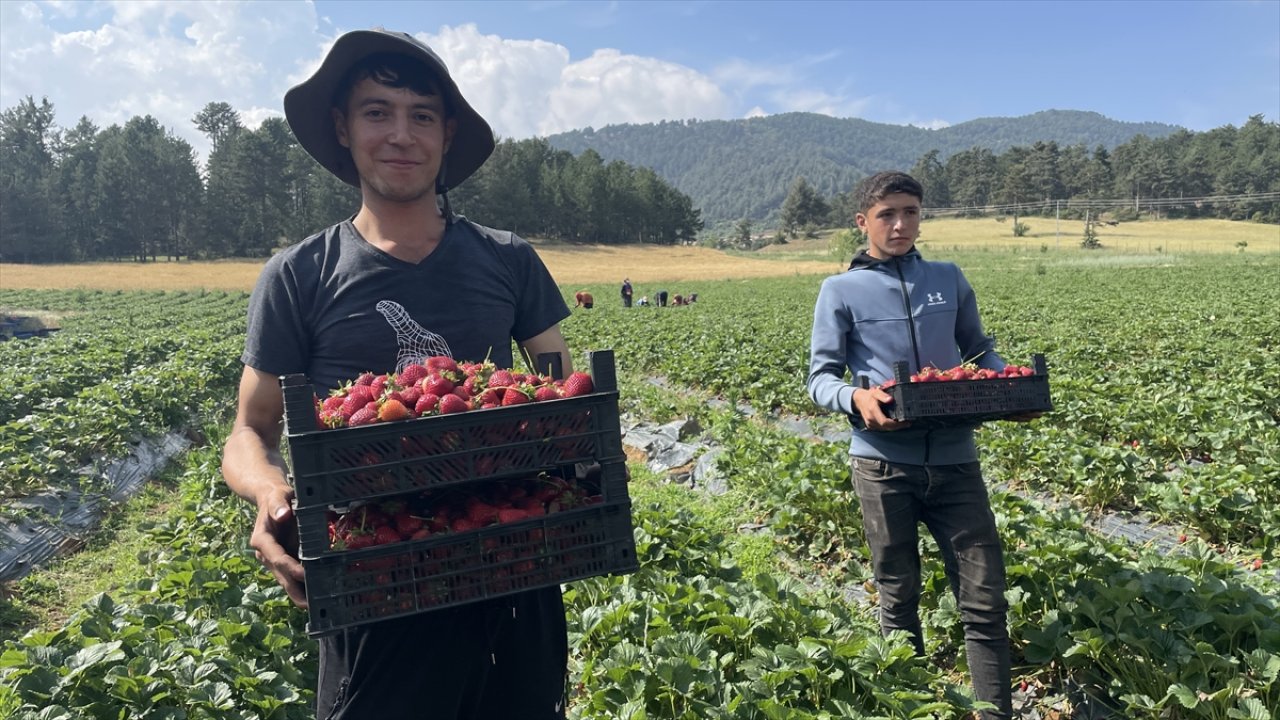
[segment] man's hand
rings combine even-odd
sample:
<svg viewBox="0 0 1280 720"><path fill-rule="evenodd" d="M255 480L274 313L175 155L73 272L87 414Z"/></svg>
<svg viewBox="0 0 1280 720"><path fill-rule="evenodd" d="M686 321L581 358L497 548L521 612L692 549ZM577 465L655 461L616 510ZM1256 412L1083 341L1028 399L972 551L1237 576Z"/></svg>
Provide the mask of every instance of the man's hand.
<svg viewBox="0 0 1280 720"><path fill-rule="evenodd" d="M291 508L292 489L279 488L259 499L258 510L250 541L257 557L285 590L292 601L301 608L307 607L303 568L297 557L297 533L296 520Z"/></svg>
<svg viewBox="0 0 1280 720"><path fill-rule="evenodd" d="M888 393L879 388L855 388L851 399L854 406L854 411L860 415L866 428L870 430L887 431L902 429L910 426L910 422L895 421L884 413L882 404L891 402L892 398Z"/></svg>

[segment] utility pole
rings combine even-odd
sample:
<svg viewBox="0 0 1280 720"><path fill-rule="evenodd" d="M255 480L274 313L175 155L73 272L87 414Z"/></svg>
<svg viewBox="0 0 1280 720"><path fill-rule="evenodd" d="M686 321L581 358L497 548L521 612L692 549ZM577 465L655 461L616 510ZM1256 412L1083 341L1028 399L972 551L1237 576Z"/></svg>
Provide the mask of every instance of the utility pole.
<svg viewBox="0 0 1280 720"><path fill-rule="evenodd" d="M1060 246L1061 233L1060 224L1060 209L1061 199L1055 201L1055 216L1056 238L1055 245Z"/></svg>

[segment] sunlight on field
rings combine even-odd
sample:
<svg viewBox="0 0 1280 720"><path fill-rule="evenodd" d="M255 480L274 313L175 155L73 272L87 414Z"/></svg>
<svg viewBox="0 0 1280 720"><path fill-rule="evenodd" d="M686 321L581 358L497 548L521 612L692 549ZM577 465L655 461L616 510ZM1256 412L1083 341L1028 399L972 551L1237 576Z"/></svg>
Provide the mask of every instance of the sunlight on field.
<svg viewBox="0 0 1280 720"><path fill-rule="evenodd" d="M1280 226L1218 220L1179 221L1126 222L1113 226L1103 224L1094 226L1102 248L1089 253L1145 253L1240 252L1237 243L1246 242L1245 252L1280 252ZM1037 251L1041 248L1084 251L1079 247L1084 234L1084 221L1029 217L1018 220L1030 229L1021 239L1012 235L1012 218L1002 222L991 219L936 219L926 221L922 228L921 247L935 246L965 248L975 245Z"/></svg>
<svg viewBox="0 0 1280 720"><path fill-rule="evenodd" d="M1239 242L1247 243L1242 250L1247 254L1280 253L1280 226L1220 220L1145 221L1095 226L1101 248L1085 252L1080 246L1084 231L1084 222L1077 220L1057 221L1053 218L1028 217L1018 220L1029 227L1028 233L1021 238L1012 236L1012 218L1000 222L993 218L966 219L942 218L925 220L919 244L923 253L937 257L939 253L953 250L1030 251L1062 251L1102 259L1113 254L1234 253L1242 252ZM777 257L808 258L827 254L830 232L823 232L818 238L794 240L786 244L767 247L759 252Z"/></svg>
<svg viewBox="0 0 1280 720"><path fill-rule="evenodd" d="M634 282L734 279L832 273L840 269L839 262L814 260L779 262L770 259L734 256L706 248L688 247L626 246L622 247L543 245L538 249L557 281L563 285L618 283L626 276ZM0 264L0 289L46 288L57 289L82 288L118 290L170 290L200 288L250 291L262 267L262 261L162 262L154 263L96 263L76 265L38 265Z"/></svg>
<svg viewBox="0 0 1280 720"><path fill-rule="evenodd" d="M1020 220L1031 228L1025 237L1012 237L1012 220L944 218L925 221L919 246L928 257L943 257L955 252L1020 252L1050 255L1047 259L1056 264L1144 265L1175 262L1175 254L1223 253L1280 254L1280 226L1217 220L1131 222L1097 228L1101 250L1082 250L1083 222L1032 217ZM626 276L636 283L736 279L829 274L841 271L848 261L830 258L827 232L816 238L796 240L752 253L727 253L701 247L539 245L539 251L559 283L566 286L620 282ZM198 288L251 291L263 261L232 260L211 262L103 263L40 266L0 264L0 289L43 288L84 288L118 290L169 290Z"/></svg>

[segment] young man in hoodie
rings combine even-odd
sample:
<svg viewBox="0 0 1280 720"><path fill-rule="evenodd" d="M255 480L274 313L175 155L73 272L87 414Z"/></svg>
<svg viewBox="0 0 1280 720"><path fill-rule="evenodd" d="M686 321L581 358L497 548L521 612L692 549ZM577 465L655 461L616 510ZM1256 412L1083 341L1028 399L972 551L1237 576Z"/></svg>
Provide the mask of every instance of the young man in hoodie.
<svg viewBox="0 0 1280 720"><path fill-rule="evenodd" d="M914 178L900 172L882 172L863 181L855 191L857 225L866 235L869 247L855 256L848 272L824 280L815 307L807 388L816 405L849 415L853 429L850 450L853 482L859 498L879 593L881 631L906 631L919 655L925 654L918 606L922 587L918 527L923 522L937 542L964 627L968 661L977 698L995 705L982 718L1011 718L1011 675L1003 553L980 467L972 428L920 429L890 419L881 406L892 398L875 386L893 377L893 363L907 360L913 373L930 365L944 370L968 360L998 371L1006 365L983 330L973 289L955 264L924 260L915 246L920 230L923 188ZM860 388L860 377L868 377L872 389Z"/></svg>

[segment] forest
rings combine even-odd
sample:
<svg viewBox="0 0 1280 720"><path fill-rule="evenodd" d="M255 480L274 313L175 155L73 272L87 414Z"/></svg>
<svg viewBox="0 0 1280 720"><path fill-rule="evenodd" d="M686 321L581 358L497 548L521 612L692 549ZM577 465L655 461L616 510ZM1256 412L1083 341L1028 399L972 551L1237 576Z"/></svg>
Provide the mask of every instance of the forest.
<svg viewBox="0 0 1280 720"><path fill-rule="evenodd" d="M207 161L201 165L191 145L147 115L101 129L85 116L69 129L57 126L53 104L28 98L0 113L0 262L34 263L195 258L264 257L356 212L360 194L325 171L297 144L285 120L273 117L251 130L227 103L210 102L191 121L211 142ZM753 226L792 232L803 226L850 227L849 189L888 158L861 155L815 116L794 113L751 121L772 123L770 133L708 135L696 126L713 123L660 123L661 135L629 134L618 127L590 135L611 142L575 150L557 146L557 138L504 139L480 171L448 195L453 209L483 224L554 241L595 244L715 242ZM1083 213L1092 201L1114 208L1121 200L1134 216L1153 206L1169 217L1213 217L1280 224L1280 125L1255 115L1239 128L1230 125L1200 133L1158 125L1162 137L1139 134L1113 146L1047 139L1009 146L1008 135L992 134L992 121L974 121L992 142L962 150L931 148L892 166L911 170L926 187L926 206L934 212L1054 212ZM1046 136L1079 138L1082 127L1061 128L1062 113L1040 114ZM694 163L683 171L664 166L659 157L676 150ZM692 147L679 128L693 128L706 146Z"/></svg>
<svg viewBox="0 0 1280 720"><path fill-rule="evenodd" d="M53 104L29 98L0 115L0 261L24 263L52 263L102 260L211 259L233 257L265 257L356 212L360 193L323 170L297 143L285 120L271 117L254 130L245 127L236 111L224 103L210 103L192 120L212 144L206 166L201 169L191 145L147 115L102 129L85 117L66 131L55 126ZM649 170L614 161L607 163L593 150L574 155L539 140L502 141L484 167L449 196L453 209L483 224L538 237L578 243L624 243L674 244L693 240L703 225L690 199Z"/></svg>

